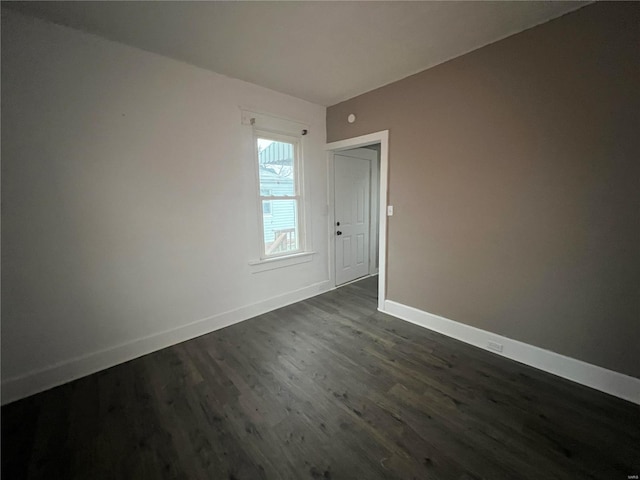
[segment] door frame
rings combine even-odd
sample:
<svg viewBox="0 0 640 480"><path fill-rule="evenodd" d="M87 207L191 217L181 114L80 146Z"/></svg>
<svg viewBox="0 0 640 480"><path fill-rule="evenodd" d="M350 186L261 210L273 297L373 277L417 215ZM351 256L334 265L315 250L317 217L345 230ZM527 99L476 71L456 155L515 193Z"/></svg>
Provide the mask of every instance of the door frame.
<svg viewBox="0 0 640 480"><path fill-rule="evenodd" d="M334 154L342 151L380 143L380 166L378 174L379 186L379 204L378 208L379 224L378 252L379 260L378 283L378 310L383 311L386 297L386 248L387 228L388 166L389 131L386 130L334 142L327 143L325 147L327 152L328 190L328 233L329 271L330 281L335 285L336 278L335 273L335 250L334 235L335 213Z"/></svg>

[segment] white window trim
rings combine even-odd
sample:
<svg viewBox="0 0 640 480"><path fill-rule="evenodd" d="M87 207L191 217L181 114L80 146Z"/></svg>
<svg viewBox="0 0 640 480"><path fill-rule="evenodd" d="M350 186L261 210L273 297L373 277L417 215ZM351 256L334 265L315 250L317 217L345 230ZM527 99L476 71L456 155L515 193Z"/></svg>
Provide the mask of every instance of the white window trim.
<svg viewBox="0 0 640 480"><path fill-rule="evenodd" d="M307 237L306 219L307 207L305 197L305 184L303 154L303 147L300 135L285 134L265 128L257 128L253 127L253 164L256 180L257 215L259 240L258 245L259 260L249 262L253 273L306 262L310 261L313 254L308 248L309 244ZM258 146L257 139L260 138L294 144L294 174L295 196L262 196L260 188ZM296 200L297 206L297 217L298 249L291 252L284 252L277 254L267 255L264 240L264 225L262 200Z"/></svg>
<svg viewBox="0 0 640 480"><path fill-rule="evenodd" d="M298 252L285 256L281 256L260 260L249 262L251 269L251 273L258 273L262 272L309 262L312 260L312 256L318 252L306 251L304 252Z"/></svg>

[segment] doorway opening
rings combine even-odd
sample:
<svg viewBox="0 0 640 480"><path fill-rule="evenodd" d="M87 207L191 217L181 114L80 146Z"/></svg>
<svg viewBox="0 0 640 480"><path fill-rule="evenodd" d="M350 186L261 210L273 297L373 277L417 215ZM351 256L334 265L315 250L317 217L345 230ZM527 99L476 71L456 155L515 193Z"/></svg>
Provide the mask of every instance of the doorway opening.
<svg viewBox="0 0 640 480"><path fill-rule="evenodd" d="M377 275L378 297L378 309L383 310L386 294L386 236L388 145L388 130L327 144L329 168L329 268L334 285L339 286Z"/></svg>

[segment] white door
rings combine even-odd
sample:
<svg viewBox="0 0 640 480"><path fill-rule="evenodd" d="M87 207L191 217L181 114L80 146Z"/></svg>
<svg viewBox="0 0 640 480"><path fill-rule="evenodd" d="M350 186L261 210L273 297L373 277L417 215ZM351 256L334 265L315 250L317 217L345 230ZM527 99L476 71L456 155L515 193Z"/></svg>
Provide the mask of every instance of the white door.
<svg viewBox="0 0 640 480"><path fill-rule="evenodd" d="M370 198L370 175L371 161L337 154L334 156L335 214L335 256L336 286L369 274Z"/></svg>

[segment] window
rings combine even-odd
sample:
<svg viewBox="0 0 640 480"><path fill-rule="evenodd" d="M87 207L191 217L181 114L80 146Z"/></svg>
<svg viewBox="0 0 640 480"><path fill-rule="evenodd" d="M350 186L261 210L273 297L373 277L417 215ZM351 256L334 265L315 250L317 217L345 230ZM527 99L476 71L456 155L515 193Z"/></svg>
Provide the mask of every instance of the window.
<svg viewBox="0 0 640 480"><path fill-rule="evenodd" d="M256 130L255 135L259 184L260 218L262 227L261 236L261 242L262 248L261 259L293 254L304 250L304 241L301 217L303 213L303 203L301 183L301 168L299 139L295 137Z"/></svg>

